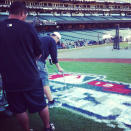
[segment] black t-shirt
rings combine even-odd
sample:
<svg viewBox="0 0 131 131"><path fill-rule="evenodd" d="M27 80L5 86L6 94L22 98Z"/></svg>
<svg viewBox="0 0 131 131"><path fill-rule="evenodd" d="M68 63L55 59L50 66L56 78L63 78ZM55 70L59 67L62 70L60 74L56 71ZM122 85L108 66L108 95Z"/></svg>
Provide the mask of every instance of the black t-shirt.
<svg viewBox="0 0 131 131"><path fill-rule="evenodd" d="M36 59L41 53L40 41L34 28L29 24L23 21L22 21L15 19L7 19L7 20L0 22L0 72L2 76L3 83L3 87L8 91L14 91L29 90L33 88L38 88L40 87L35 87L41 82L40 78L36 64Z"/></svg>
<svg viewBox="0 0 131 131"><path fill-rule="evenodd" d="M49 36L45 36L40 38L41 42L42 54L42 56L39 60L43 62L45 62L45 61L50 54L52 61L54 64L58 63L57 54L57 48L55 40L51 37Z"/></svg>

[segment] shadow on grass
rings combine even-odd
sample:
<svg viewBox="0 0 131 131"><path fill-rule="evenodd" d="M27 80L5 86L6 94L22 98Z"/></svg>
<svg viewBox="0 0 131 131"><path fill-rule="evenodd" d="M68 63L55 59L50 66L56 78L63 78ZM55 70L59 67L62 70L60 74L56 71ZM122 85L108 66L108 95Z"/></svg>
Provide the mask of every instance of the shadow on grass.
<svg viewBox="0 0 131 131"><path fill-rule="evenodd" d="M14 116L12 117L8 117L4 115L3 114L1 111L0 116L0 131L22 131L21 127L20 127L18 122L17 121Z"/></svg>
<svg viewBox="0 0 131 131"><path fill-rule="evenodd" d="M55 124L56 130L54 131L123 131L123 129L117 128L118 127L112 128L107 126L106 124L102 123L94 122L93 120L89 119L86 118L82 116L64 109L60 108L52 108L54 109L50 109L50 120ZM9 118L1 115L0 113L0 131L23 131L20 126L18 122L14 116ZM29 115L31 128L32 128L36 131L42 131L44 127L43 126L42 122L38 114L39 113L34 113L36 114L31 114Z"/></svg>
<svg viewBox="0 0 131 131"><path fill-rule="evenodd" d="M52 108L54 109L50 109L50 114L52 122L54 122L54 123L56 127L56 131L122 131L124 130L116 127L115 128L109 127L104 123L101 123L95 122L92 120L82 116L83 115L78 115L78 114L61 108Z"/></svg>

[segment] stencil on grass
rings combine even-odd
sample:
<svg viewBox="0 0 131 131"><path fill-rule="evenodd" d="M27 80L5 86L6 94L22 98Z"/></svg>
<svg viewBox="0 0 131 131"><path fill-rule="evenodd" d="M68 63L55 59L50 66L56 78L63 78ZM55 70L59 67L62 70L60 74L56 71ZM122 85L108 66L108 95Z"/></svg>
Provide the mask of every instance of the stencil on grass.
<svg viewBox="0 0 131 131"><path fill-rule="evenodd" d="M106 80L106 76L87 74L81 74L68 73L64 74L64 76L60 74L53 74L49 76L52 93L54 97L59 98L62 103L62 106L82 113L87 115L86 116L96 121L103 122L103 121L109 125L115 128L115 124L112 124L112 121L118 124L119 127L127 129L131 126L131 119L129 113L130 115L131 109L131 88L130 84L126 83L119 82Z"/></svg>

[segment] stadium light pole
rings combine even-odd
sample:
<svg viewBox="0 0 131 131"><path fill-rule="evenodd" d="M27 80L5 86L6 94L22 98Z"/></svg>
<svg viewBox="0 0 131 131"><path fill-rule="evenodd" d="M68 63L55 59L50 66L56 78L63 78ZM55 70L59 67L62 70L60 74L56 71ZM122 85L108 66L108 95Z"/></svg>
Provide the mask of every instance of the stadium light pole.
<svg viewBox="0 0 131 131"><path fill-rule="evenodd" d="M116 34L114 40L113 49L118 49L119 50L120 49L119 44L119 24L117 24L116 27Z"/></svg>
<svg viewBox="0 0 131 131"><path fill-rule="evenodd" d="M100 37L98 32L98 44L100 44L100 40L99 37Z"/></svg>

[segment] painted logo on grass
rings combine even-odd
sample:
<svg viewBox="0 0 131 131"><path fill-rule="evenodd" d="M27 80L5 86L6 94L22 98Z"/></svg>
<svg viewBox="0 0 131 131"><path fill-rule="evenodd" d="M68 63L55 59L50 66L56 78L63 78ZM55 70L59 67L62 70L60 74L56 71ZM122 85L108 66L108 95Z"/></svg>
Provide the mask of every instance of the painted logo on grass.
<svg viewBox="0 0 131 131"><path fill-rule="evenodd" d="M62 102L62 106L86 114L87 117L92 119L96 121L108 123L106 124L113 127L115 127L114 122L119 125L118 126L118 127L128 129L126 128L131 128L131 118L129 114L131 114L131 86L130 84L112 81L108 81L105 76L88 74L79 74L68 73L64 74L55 74L49 75L50 83L52 92L54 92L52 94Z"/></svg>

